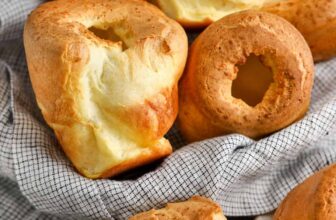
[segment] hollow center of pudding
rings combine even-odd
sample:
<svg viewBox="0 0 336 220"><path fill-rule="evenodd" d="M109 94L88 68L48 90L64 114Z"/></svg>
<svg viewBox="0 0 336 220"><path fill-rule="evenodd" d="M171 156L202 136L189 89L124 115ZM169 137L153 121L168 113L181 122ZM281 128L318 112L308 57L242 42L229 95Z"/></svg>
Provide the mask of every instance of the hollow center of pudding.
<svg viewBox="0 0 336 220"><path fill-rule="evenodd" d="M261 62L261 57L251 54L243 65L238 66L239 71L238 71L236 79L232 82L232 96L243 101L250 106L254 107L262 101L264 96L270 85L273 81L273 74L272 70Z"/></svg>
<svg viewBox="0 0 336 220"><path fill-rule="evenodd" d="M106 29L101 29L94 26L91 27L87 29L95 34L98 38L109 41L116 42L121 42L122 46L122 50L124 51L124 50L128 49L128 48L127 44L123 40L116 32L113 27L110 27Z"/></svg>

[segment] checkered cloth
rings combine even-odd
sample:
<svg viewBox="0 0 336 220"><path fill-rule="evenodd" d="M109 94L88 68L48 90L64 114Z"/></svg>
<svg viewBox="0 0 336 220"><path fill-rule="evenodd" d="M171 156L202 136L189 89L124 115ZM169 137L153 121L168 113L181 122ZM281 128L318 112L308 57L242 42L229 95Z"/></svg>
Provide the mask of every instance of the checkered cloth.
<svg viewBox="0 0 336 220"><path fill-rule="evenodd" d="M311 107L304 119L270 136L258 141L236 134L219 137L188 145L184 144L176 127L172 128L167 136L175 148L175 152L161 163L131 172L117 179L91 180L83 177L77 173L60 148L52 131L45 123L36 104L27 71L22 40L22 30L27 14L42 1L36 0L0 0L0 163L0 219L125 219L135 213L161 206L169 201L184 200L196 194L210 197L219 203L227 215L232 216L254 215L268 212L276 208L287 192L314 172L336 161L336 59L316 64L316 75Z"/></svg>

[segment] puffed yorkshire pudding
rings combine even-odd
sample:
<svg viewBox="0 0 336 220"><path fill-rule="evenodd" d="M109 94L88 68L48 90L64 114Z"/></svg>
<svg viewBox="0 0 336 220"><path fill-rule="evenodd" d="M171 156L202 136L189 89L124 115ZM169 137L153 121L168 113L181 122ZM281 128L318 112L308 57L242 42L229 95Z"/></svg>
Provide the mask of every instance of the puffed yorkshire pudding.
<svg viewBox="0 0 336 220"><path fill-rule="evenodd" d="M332 165L316 173L307 179L302 183L296 187L291 191L289 193L279 206L272 220L332 220L336 219L336 165Z"/></svg>
<svg viewBox="0 0 336 220"><path fill-rule="evenodd" d="M190 199L184 202L168 203L166 207L158 210L151 210L146 212L140 213L130 218L129 220L227 220L223 214L221 207L216 203L210 199L203 197L199 196L195 196Z"/></svg>
<svg viewBox="0 0 336 220"><path fill-rule="evenodd" d="M145 1L137 0L59 0L45 3L32 12L27 21L24 32L24 43L30 76L38 104L46 121L54 131L66 154L80 173L91 178L99 178L113 176L123 171L152 161L170 154L172 150L170 143L163 136L173 124L177 114L177 82L183 70L187 54L187 38L183 29L179 24L167 17L158 9Z"/></svg>
<svg viewBox="0 0 336 220"><path fill-rule="evenodd" d="M282 18L269 13L254 11L246 11L227 16L209 26L205 31L200 34L191 47L186 69L179 86L180 96L179 102L180 106L179 121L181 132L188 141L196 141L216 136L233 133L240 133L255 139L259 138L283 128L302 117L309 106L313 81L314 69L313 60L308 46L301 34L289 23Z"/></svg>
<svg viewBox="0 0 336 220"><path fill-rule="evenodd" d="M336 55L336 0L285 0L278 3L269 3L264 6L262 10L279 15L290 22L302 33L311 49L315 61L325 60Z"/></svg>
<svg viewBox="0 0 336 220"><path fill-rule="evenodd" d="M263 4L264 0L196 0L198 1L192 0L148 0L152 3L158 6L170 17L176 20L181 23L184 27L189 28L194 28L205 27L214 22L229 14L244 10L261 8Z"/></svg>
<svg viewBox="0 0 336 220"><path fill-rule="evenodd" d="M152 0L150 1L159 6L167 15L180 22L185 28L205 27L212 23L229 14L240 11L250 9L256 9L276 14L290 21L303 35L311 48L315 62L316 61L324 60L336 55L336 0L253 0L249 1L245 0L202 0L198 1L184 0Z"/></svg>

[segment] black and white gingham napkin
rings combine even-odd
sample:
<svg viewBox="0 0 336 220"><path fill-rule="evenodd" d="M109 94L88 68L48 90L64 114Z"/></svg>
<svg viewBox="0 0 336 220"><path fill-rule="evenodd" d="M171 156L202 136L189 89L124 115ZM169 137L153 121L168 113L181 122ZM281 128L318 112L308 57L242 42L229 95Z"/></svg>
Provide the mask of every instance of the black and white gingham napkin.
<svg viewBox="0 0 336 220"><path fill-rule="evenodd" d="M336 161L336 59L316 65L316 75L311 108L305 118L283 130L259 141L255 141L237 134L220 137L185 146L179 134L178 129L174 127L167 136L177 150L160 164L146 172L136 177L131 173L117 179L95 180L87 179L77 174L59 146L55 137L42 118L36 104L27 71L22 40L22 30L24 21L28 13L42 1L38 0L0 0L0 219L113 219L126 219L132 214L162 205L169 201L184 200L193 195L198 194L210 197L220 203L225 213L232 216L254 215L268 212L277 207L289 190L314 172Z"/></svg>

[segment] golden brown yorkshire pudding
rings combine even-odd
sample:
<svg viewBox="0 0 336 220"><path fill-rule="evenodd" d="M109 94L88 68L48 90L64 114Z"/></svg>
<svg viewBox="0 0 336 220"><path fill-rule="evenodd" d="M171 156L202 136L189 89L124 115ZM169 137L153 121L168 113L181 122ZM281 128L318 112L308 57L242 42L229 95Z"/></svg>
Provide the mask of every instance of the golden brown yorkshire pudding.
<svg viewBox="0 0 336 220"><path fill-rule="evenodd" d="M130 218L129 220L227 220L223 214L221 207L216 203L210 199L203 197L199 196L195 196L190 199L184 202L168 203L166 207L161 209L157 210L152 209L152 210L146 212L140 213Z"/></svg>
<svg viewBox="0 0 336 220"><path fill-rule="evenodd" d="M302 183L296 187L291 191L289 193L277 209L275 214L272 220L331 220L336 219L336 165L332 165L318 172L307 179Z"/></svg>
<svg viewBox="0 0 336 220"><path fill-rule="evenodd" d="M325 60L336 55L336 0L285 0L278 3L270 3L265 5L262 10L276 14L286 19L290 22L302 33L311 49L315 61Z"/></svg>
<svg viewBox="0 0 336 220"><path fill-rule="evenodd" d="M80 173L91 178L109 177L131 168L147 163L170 154L172 150L170 143L163 136L173 124L177 114L177 82L183 70L187 54L187 36L179 24L167 17L155 7L145 1L137 0L59 0L46 3L37 8L29 17L24 30L24 42L30 76L38 104L46 121L53 129L66 154Z"/></svg>
<svg viewBox="0 0 336 220"><path fill-rule="evenodd" d="M313 81L314 69L311 53L307 44L301 34L289 23L280 17L268 13L255 11L246 11L227 16L211 25L202 33L198 37L192 45L186 69L179 86L180 96L180 103L179 121L181 132L188 141L195 141L230 133L240 133L253 138L259 138L285 127L302 117L309 106Z"/></svg>

